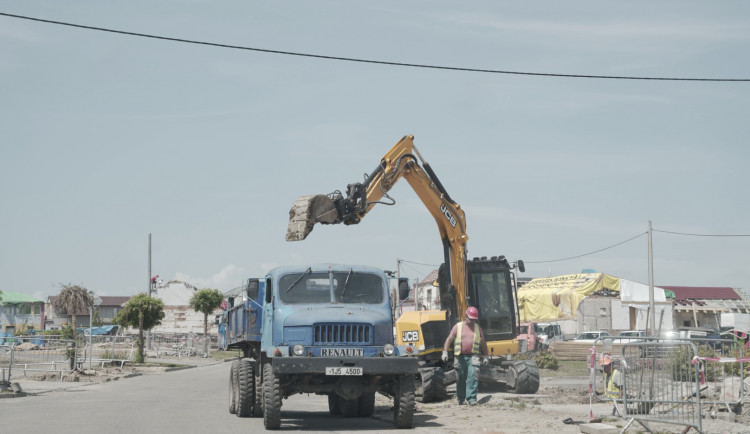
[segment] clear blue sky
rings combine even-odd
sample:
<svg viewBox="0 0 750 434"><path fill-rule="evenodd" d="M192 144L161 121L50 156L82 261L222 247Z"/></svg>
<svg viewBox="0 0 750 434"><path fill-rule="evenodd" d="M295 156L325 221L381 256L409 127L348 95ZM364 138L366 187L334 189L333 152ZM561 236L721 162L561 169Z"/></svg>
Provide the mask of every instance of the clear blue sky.
<svg viewBox="0 0 750 434"><path fill-rule="evenodd" d="M58 293L60 283L79 283L101 295L130 295L147 290L147 239L152 233L153 274L227 291L275 266L337 261L395 269L397 257L408 261L401 273L420 280L443 259L435 223L405 181L391 191L398 204L374 209L359 226L318 226L306 241L285 242L289 207L297 196L342 190L374 169L382 155L405 134L414 134L417 146L467 215L470 256L502 255L527 261L527 277L569 274L591 269L643 283L648 283L647 228L650 219L655 230L696 234L750 234L748 194L750 83L595 79L467 72L338 61L191 44L95 31L0 16L0 234L0 290L44 296ZM691 78L750 78L750 5L747 1L505 2L159 1L0 1L0 12L129 32L271 50L402 63L553 74ZM750 287L750 238L689 236L654 232L654 281L658 285Z"/></svg>

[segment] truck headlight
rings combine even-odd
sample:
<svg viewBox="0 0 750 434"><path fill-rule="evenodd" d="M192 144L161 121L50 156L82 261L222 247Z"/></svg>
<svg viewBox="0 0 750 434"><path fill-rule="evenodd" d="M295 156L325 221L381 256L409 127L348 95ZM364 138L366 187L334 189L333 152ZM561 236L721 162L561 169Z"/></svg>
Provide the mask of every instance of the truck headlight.
<svg viewBox="0 0 750 434"><path fill-rule="evenodd" d="M296 356L302 356L304 353L304 347L300 344L295 344L293 347L293 354Z"/></svg>
<svg viewBox="0 0 750 434"><path fill-rule="evenodd" d="M394 354L395 350L394 346L391 344L389 343L384 345L383 350L384 354L388 356L392 356Z"/></svg>

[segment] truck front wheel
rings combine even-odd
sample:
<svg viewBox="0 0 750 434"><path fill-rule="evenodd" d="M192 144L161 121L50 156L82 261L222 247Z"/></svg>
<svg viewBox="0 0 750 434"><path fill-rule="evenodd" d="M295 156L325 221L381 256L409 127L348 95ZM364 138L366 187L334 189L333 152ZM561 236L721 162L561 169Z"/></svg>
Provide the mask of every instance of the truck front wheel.
<svg viewBox="0 0 750 434"><path fill-rule="evenodd" d="M332 415L340 415L341 411L339 403L339 396L334 393L332 393L328 395L328 401L329 413Z"/></svg>
<svg viewBox="0 0 750 434"><path fill-rule="evenodd" d="M367 417L371 416L374 412L375 404L375 391L371 392L367 392L358 398L358 404L357 415L360 417Z"/></svg>
<svg viewBox="0 0 750 434"><path fill-rule="evenodd" d="M347 399L339 398L339 404L341 413L343 417L348 418L356 417L358 413L359 398L351 399Z"/></svg>
<svg viewBox="0 0 750 434"><path fill-rule="evenodd" d="M272 364L268 362L263 365L263 407L264 425L266 429L273 430L278 429L281 424L281 403L282 397L280 385L278 377L273 373Z"/></svg>
<svg viewBox="0 0 750 434"><path fill-rule="evenodd" d="M397 392L394 398L394 421L396 428L403 429L409 429L413 427L413 415L415 411L415 377L412 373L400 376L397 386Z"/></svg>

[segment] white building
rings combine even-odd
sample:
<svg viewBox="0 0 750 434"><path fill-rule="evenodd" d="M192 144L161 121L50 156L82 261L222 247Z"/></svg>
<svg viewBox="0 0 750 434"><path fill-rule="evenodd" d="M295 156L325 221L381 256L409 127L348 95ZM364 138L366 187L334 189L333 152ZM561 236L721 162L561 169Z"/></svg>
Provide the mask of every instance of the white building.
<svg viewBox="0 0 750 434"><path fill-rule="evenodd" d="M193 286L188 283L176 280L172 280L160 286L153 291L152 296L161 299L164 304L164 308L165 316L160 325L151 330L154 333L203 334L204 326L204 317L203 313L195 311L189 304L192 297L199 289ZM214 323L215 315L221 313L221 309L217 309L214 313L208 316L208 331L209 335L218 333L218 326Z"/></svg>

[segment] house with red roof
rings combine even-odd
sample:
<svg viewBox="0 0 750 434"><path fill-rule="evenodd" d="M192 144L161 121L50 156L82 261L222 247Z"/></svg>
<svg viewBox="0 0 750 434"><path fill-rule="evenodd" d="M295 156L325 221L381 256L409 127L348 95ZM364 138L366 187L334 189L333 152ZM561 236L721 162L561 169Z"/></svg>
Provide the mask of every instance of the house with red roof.
<svg viewBox="0 0 750 434"><path fill-rule="evenodd" d="M699 287L677 286L659 286L664 289L674 293L673 306L673 320L675 329L683 329L698 328L719 331L723 327L733 327L735 324L729 324L731 318L735 318L750 314L750 302L744 297L740 291L730 287Z"/></svg>

